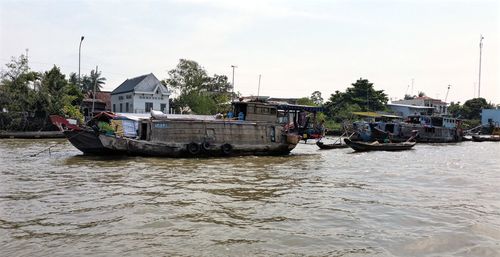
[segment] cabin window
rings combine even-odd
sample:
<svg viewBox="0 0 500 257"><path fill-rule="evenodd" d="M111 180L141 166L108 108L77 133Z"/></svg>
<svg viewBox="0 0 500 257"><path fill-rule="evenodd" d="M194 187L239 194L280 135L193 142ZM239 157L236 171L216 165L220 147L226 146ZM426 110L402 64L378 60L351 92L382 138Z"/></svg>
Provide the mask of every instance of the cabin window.
<svg viewBox="0 0 500 257"><path fill-rule="evenodd" d="M270 112L270 108L262 107L256 107L256 113L263 114L269 114Z"/></svg>
<svg viewBox="0 0 500 257"><path fill-rule="evenodd" d="M425 127L424 131L428 133L435 133L435 127Z"/></svg>

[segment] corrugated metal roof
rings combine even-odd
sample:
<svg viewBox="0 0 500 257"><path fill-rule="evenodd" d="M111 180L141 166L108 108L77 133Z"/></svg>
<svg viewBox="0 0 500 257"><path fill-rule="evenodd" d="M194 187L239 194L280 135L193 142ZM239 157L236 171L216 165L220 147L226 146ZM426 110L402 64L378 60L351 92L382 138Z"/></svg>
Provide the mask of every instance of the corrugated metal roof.
<svg viewBox="0 0 500 257"><path fill-rule="evenodd" d="M112 95L117 94L129 92L132 92L137 85L144 79L149 75L151 75L152 74L149 74L140 76L130 79L128 79L125 81L119 86L111 92Z"/></svg>

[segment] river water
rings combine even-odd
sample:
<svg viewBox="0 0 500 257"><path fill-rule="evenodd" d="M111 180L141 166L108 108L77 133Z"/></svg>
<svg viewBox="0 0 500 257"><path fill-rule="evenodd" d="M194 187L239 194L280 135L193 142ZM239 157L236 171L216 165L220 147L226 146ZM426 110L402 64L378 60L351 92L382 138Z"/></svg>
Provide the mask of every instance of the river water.
<svg viewBox="0 0 500 257"><path fill-rule="evenodd" d="M247 157L200 159L173 159L130 157L100 157L84 156L64 140L10 140L0 140L0 256L277 256L500 256L500 144L492 142L477 143L471 142L438 145L420 144L412 151L355 153L348 149L320 151L314 144L301 144L287 157ZM51 151L42 151L52 145Z"/></svg>

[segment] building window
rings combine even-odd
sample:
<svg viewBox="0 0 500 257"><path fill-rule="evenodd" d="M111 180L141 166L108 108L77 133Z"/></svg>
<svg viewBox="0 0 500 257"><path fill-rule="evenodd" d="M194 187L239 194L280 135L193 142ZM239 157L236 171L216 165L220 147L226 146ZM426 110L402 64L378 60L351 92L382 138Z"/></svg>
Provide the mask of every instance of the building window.
<svg viewBox="0 0 500 257"><path fill-rule="evenodd" d="M151 102L146 102L145 105L145 112L150 112L151 110L152 108L153 110L153 103Z"/></svg>
<svg viewBox="0 0 500 257"><path fill-rule="evenodd" d="M128 114L129 111L129 103L127 102L125 106L125 109Z"/></svg>
<svg viewBox="0 0 500 257"><path fill-rule="evenodd" d="M118 98L119 100L123 100L123 96L119 96Z"/></svg>
<svg viewBox="0 0 500 257"><path fill-rule="evenodd" d="M132 95L126 95L126 99L131 99L132 97Z"/></svg>
<svg viewBox="0 0 500 257"><path fill-rule="evenodd" d="M116 104L113 104L113 112L116 112Z"/></svg>
<svg viewBox="0 0 500 257"><path fill-rule="evenodd" d="M165 112L166 106L166 104L162 104L164 103L160 104L160 108L162 112Z"/></svg>
<svg viewBox="0 0 500 257"><path fill-rule="evenodd" d="M119 105L120 112L123 112L123 105L121 102Z"/></svg>

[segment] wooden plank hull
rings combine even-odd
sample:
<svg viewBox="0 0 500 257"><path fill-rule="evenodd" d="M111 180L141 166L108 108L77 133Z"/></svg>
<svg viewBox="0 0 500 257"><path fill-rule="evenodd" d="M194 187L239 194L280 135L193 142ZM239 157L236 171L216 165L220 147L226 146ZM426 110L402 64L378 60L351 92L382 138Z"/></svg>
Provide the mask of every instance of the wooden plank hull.
<svg viewBox="0 0 500 257"><path fill-rule="evenodd" d="M107 135L98 135L104 147L117 153L132 155L145 156L174 157L199 157L222 156L262 155L287 155L296 145L286 143L264 144L231 144L227 143L223 144L197 144L196 148L192 143L160 142L154 142Z"/></svg>
<svg viewBox="0 0 500 257"><path fill-rule="evenodd" d="M98 135L95 131L88 129L89 130L85 129L81 130L68 130L62 131L70 143L76 148L81 151L85 154L97 155L110 154L116 154L117 152L104 147L99 139Z"/></svg>
<svg viewBox="0 0 500 257"><path fill-rule="evenodd" d="M359 141L350 141L352 140L346 138L345 140L344 140L346 144L354 150L357 151L395 151L410 150L414 145L415 147L416 142L393 143L375 143L377 144L363 142Z"/></svg>

